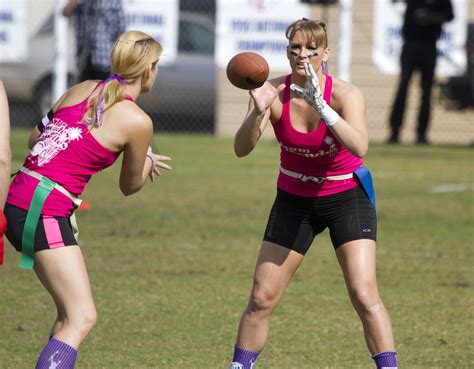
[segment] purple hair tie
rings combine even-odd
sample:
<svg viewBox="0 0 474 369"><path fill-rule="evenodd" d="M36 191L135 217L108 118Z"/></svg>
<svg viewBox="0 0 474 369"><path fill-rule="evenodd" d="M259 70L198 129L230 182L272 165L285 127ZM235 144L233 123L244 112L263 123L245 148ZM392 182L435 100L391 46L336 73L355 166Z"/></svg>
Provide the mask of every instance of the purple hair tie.
<svg viewBox="0 0 474 369"><path fill-rule="evenodd" d="M113 75L107 78L104 82L104 84L105 84L113 80L115 80L119 82L122 86L125 86L125 80L120 75L116 74Z"/></svg>
<svg viewBox="0 0 474 369"><path fill-rule="evenodd" d="M99 98L97 108L97 122L96 120L97 127L100 127L102 123L103 107L103 102L105 86L108 83L114 80L118 81L124 88L125 86L125 81L120 75L116 74L114 74L103 81L103 84ZM92 123L92 119L90 116L85 122L88 127Z"/></svg>

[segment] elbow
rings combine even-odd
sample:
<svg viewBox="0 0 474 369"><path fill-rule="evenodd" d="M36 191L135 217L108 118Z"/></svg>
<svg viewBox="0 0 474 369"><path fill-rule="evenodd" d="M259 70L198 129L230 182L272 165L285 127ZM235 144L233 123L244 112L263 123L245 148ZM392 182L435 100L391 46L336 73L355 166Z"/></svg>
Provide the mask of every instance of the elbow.
<svg viewBox="0 0 474 369"><path fill-rule="evenodd" d="M123 195L127 197L128 196L133 195L131 194L135 193L127 189L121 188L120 189Z"/></svg>
<svg viewBox="0 0 474 369"><path fill-rule="evenodd" d="M123 195L127 197L134 194L140 190L143 186L140 186L120 185L120 189Z"/></svg>
<svg viewBox="0 0 474 369"><path fill-rule="evenodd" d="M253 149L253 146L252 148L248 147L244 147L240 145L236 144L234 144L234 151L235 155L239 158L243 157L249 154Z"/></svg>
<svg viewBox="0 0 474 369"><path fill-rule="evenodd" d="M234 152L237 158L240 158L245 156L249 153L241 150L234 149Z"/></svg>
<svg viewBox="0 0 474 369"><path fill-rule="evenodd" d="M354 145L351 147L346 147L353 155L357 157L362 159L363 158L367 155L368 151L368 144L364 144L366 145Z"/></svg>
<svg viewBox="0 0 474 369"><path fill-rule="evenodd" d="M11 168L11 164L12 154L10 149L0 153L0 166L8 168Z"/></svg>
<svg viewBox="0 0 474 369"><path fill-rule="evenodd" d="M363 137L359 142L355 143L352 153L359 158L363 158L367 155L369 146L369 142L368 137Z"/></svg>
<svg viewBox="0 0 474 369"><path fill-rule="evenodd" d="M354 153L354 155L361 159L365 157L367 155L368 151L368 147L358 148Z"/></svg>
<svg viewBox="0 0 474 369"><path fill-rule="evenodd" d="M127 197L134 194L134 193L138 192L139 189L135 189L121 188L121 191L123 195Z"/></svg>

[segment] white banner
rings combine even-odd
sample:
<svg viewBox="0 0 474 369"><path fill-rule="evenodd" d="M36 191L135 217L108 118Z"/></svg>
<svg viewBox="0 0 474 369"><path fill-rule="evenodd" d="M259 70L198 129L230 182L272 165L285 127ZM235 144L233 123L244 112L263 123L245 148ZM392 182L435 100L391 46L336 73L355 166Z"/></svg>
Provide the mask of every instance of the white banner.
<svg viewBox="0 0 474 369"><path fill-rule="evenodd" d="M179 0L123 0L123 4L127 26L127 30L138 30L147 33L158 41L163 46L163 53L160 59L160 65L171 63L176 58L178 46L179 10Z"/></svg>
<svg viewBox="0 0 474 369"><path fill-rule="evenodd" d="M403 41L401 31L406 4L403 2L393 2L393 0L374 0L374 19L373 42L372 58L375 65L382 73L395 75L400 73L400 54ZM454 15L454 19L450 22L443 25L441 38L438 41L437 45L439 56L437 60L436 73L439 76L454 76L463 74L466 67L466 59L465 46L467 30L467 23L468 5L466 0L452 0Z"/></svg>
<svg viewBox="0 0 474 369"><path fill-rule="evenodd" d="M236 54L245 51L255 52L263 56L267 61L271 71L289 71L289 63L285 53L288 42L285 36L285 31L288 25L295 21L304 17L310 18L310 10L308 5L299 3L299 0L217 0L216 62L219 67L225 68L230 59Z"/></svg>
<svg viewBox="0 0 474 369"><path fill-rule="evenodd" d="M26 0L0 0L0 62L24 62L28 56L28 44Z"/></svg>

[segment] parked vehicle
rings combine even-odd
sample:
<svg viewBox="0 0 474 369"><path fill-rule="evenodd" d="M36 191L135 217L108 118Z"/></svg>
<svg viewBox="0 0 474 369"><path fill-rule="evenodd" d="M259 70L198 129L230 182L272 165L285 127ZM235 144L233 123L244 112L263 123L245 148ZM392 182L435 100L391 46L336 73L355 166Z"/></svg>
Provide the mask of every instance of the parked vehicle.
<svg viewBox="0 0 474 369"><path fill-rule="evenodd" d="M162 131L214 132L214 114L216 97L217 67L214 61L215 33L213 20L206 16L193 13L181 12L179 24L178 54L174 64L159 66L158 79L152 91L140 97L139 103L146 111L150 113L155 123L155 128Z"/></svg>
<svg viewBox="0 0 474 369"><path fill-rule="evenodd" d="M469 23L468 26L467 37L465 49L466 51L467 65L465 75L457 77L452 77L444 84L440 85L441 90L441 101L446 108L453 109L461 109L474 108L474 23Z"/></svg>
<svg viewBox="0 0 474 369"><path fill-rule="evenodd" d="M180 12L179 25L178 54L173 64L159 66L158 80L152 91L140 97L138 104L153 117L155 130L176 131L212 132L214 128L214 118L217 68L214 61L214 22L211 17L198 13ZM29 40L29 58L23 63L0 63L0 77L4 82L9 98L14 103L13 114L21 120L26 120L19 115L26 114L32 125L51 107L52 81L52 70L54 63L53 47L54 43L54 21L51 15ZM69 36L70 44L68 58L68 82L71 86L75 81L75 50L73 29L71 27ZM14 125L16 119L12 119Z"/></svg>

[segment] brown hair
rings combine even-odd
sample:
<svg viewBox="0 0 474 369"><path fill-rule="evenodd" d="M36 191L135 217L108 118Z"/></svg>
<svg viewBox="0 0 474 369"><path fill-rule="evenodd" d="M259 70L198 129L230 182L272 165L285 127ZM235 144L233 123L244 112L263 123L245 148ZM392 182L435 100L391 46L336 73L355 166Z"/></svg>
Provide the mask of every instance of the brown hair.
<svg viewBox="0 0 474 369"><path fill-rule="evenodd" d="M309 44L314 42L318 48L319 47L328 48L328 41L327 37L326 26L324 22L318 20L314 20L303 18L290 24L286 30L285 35L288 40L292 39L297 31L301 31L305 38L307 43Z"/></svg>
<svg viewBox="0 0 474 369"><path fill-rule="evenodd" d="M116 103L124 100L126 93L125 87L122 83L121 79L133 82L138 78L142 77L142 84L148 80L149 76L149 65L155 68L162 51L162 46L154 39L145 33L138 31L129 31L122 34L118 39L115 44L111 54L111 65L113 73L119 78L106 79L101 89L96 89L91 95L88 100L88 108L84 115L83 120L89 125L89 129L100 126L101 122L97 118ZM99 108L99 100L101 100L101 105Z"/></svg>

